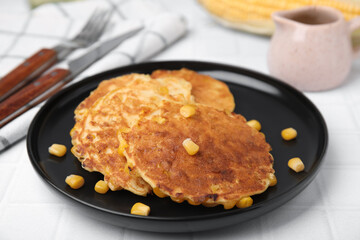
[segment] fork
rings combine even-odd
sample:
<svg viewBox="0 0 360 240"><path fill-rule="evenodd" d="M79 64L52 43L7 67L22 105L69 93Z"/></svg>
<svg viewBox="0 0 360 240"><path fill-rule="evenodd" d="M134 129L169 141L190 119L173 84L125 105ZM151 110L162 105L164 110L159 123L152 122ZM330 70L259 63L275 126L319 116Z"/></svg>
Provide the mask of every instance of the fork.
<svg viewBox="0 0 360 240"><path fill-rule="evenodd" d="M6 75L0 80L0 102L14 93L25 85L30 81L39 76L54 64L65 59L68 55L76 49L87 47L97 41L102 34L111 16L111 12L103 10L95 10L87 22L79 33L75 37L70 40L65 41L54 47L52 49L44 48L34 54Z"/></svg>

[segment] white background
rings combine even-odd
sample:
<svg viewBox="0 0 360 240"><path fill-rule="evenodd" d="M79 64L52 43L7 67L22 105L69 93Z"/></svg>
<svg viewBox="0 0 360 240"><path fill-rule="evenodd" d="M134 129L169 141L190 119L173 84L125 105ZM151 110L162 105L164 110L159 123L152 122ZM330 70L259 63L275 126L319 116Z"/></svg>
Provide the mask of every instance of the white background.
<svg viewBox="0 0 360 240"><path fill-rule="evenodd" d="M281 207L265 215L245 223L239 224L233 227L208 232L179 234L161 234L135 231L106 224L87 217L76 211L75 207L50 191L35 172L28 159L25 140L21 141L8 150L0 154L0 239L126 239L264 239L268 240L295 239L360 239L360 189L359 185L360 163L360 60L355 60L349 79L343 86L331 91L306 94L321 111L328 125L330 141L326 157L319 173L313 182L298 196ZM194 0L179 0L173 1L157 0L153 2L168 10L184 14L189 24L189 31L187 36L151 60L202 60L226 63L268 73L266 61L269 38L226 29L213 22ZM10 58L3 57L10 52L7 48L15 36L0 31L0 75L4 74L23 60L24 55L20 48L11 50L14 56ZM9 15L22 18L29 12L26 0L0 0L0 16ZM38 50L34 46L33 52Z"/></svg>

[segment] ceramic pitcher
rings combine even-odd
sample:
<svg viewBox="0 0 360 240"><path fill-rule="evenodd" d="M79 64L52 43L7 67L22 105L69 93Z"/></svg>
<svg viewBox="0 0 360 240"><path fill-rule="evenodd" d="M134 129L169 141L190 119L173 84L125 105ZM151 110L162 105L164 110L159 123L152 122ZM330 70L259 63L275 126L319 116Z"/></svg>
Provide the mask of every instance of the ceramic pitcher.
<svg viewBox="0 0 360 240"><path fill-rule="evenodd" d="M353 49L351 41L351 32L360 27L360 18L355 18L349 22L344 19L342 13L332 8L323 6L308 6L292 10L275 12L272 16L276 26L275 32L272 38L268 54L268 66L271 74L281 80L288 83L298 89L305 91L319 91L334 88L344 82L350 70L353 58L358 54L358 49Z"/></svg>

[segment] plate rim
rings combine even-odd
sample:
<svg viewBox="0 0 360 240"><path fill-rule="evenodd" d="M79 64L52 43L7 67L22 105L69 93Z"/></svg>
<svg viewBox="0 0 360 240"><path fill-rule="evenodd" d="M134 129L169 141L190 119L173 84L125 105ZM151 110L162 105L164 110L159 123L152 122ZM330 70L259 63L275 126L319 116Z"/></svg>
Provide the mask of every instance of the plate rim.
<svg viewBox="0 0 360 240"><path fill-rule="evenodd" d="M282 201L283 202L280 206L293 198L306 188L316 176L324 160L328 146L329 137L327 125L324 118L319 110L313 102L301 92L288 84L277 79L269 75L253 70L233 65L221 63L205 61L180 60L176 61L153 61L133 64L112 69L105 71L83 78L77 82L61 90L45 102L45 103L37 113L31 122L26 139L27 150L31 164L42 179L60 193L76 202L86 206L109 214L123 217L147 220L166 221L193 221L228 216L235 215L256 210L261 208L269 203ZM223 212L211 213L198 216L167 217L155 216L140 216L108 209L97 206L77 198L62 190L51 181L42 170L32 149L33 141L33 133L36 129L36 126L41 119L40 118L45 111L47 106L58 100L61 95L75 90L80 86L86 85L86 81L97 79L103 75L113 75L119 72L131 72L130 69L139 69L153 65L161 65L158 69L165 65L174 65L178 68L187 67L192 64L199 65L203 65L208 67L217 67L213 70L222 70L229 71L229 69L242 75L254 78L259 81L264 82L277 88L279 86L299 98L302 102L305 101L305 105L309 105L323 127L324 138L324 142L321 153L317 159L315 165L303 180L300 181L289 190L277 195L271 199L267 199L248 208L244 209L233 209L229 211L224 210ZM290 198L284 201L282 197L295 189L299 191ZM267 210L271 211L279 207L277 206ZM233 82L222 81L226 83L238 84ZM143 71L136 71L141 73Z"/></svg>

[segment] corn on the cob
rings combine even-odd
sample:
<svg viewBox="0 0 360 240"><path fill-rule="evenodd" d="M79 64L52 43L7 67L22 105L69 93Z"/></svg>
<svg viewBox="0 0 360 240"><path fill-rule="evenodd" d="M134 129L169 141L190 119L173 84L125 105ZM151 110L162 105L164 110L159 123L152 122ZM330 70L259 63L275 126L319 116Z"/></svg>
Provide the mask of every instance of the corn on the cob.
<svg viewBox="0 0 360 240"><path fill-rule="evenodd" d="M360 2L355 0L279 0L275 1L271 0L198 0L212 15L224 25L230 27L260 34L271 35L274 30L274 26L271 19L271 14L275 11L295 9L294 8L312 5L323 6L328 6L340 10L343 14L346 20L349 20L360 15Z"/></svg>

